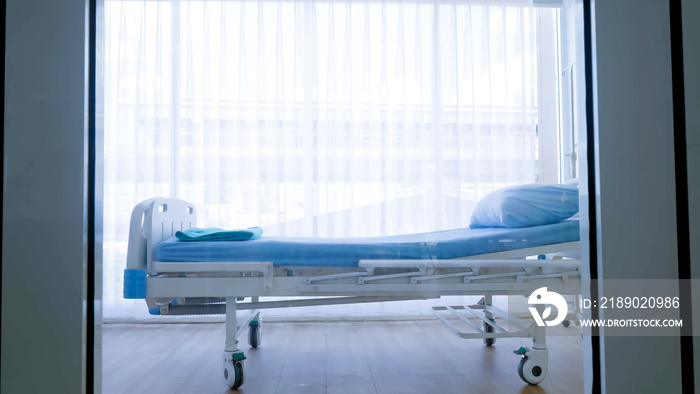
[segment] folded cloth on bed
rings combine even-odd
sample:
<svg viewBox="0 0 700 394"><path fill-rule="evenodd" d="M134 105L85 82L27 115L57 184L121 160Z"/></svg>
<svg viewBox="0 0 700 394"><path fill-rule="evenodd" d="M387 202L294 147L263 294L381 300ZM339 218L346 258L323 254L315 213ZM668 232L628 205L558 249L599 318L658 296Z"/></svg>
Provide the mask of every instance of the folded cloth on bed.
<svg viewBox="0 0 700 394"><path fill-rule="evenodd" d="M178 240L185 241L200 241L204 242L219 241L241 241L254 240L260 238L263 230L259 227L251 227L247 229L227 230L219 228L197 228L193 227L183 231L177 231L175 235Z"/></svg>

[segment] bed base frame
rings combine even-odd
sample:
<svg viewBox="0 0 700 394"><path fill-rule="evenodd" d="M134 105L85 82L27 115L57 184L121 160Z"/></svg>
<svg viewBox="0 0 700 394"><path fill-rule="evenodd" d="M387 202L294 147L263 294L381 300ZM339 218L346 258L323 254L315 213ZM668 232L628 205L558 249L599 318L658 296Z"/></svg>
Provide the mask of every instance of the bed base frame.
<svg viewBox="0 0 700 394"><path fill-rule="evenodd" d="M514 352L521 357L517 372L526 383L537 384L547 375L548 351L546 345L546 328L514 317L492 305L492 295L529 295L536 289L544 286L563 295L576 295L580 293L580 260L559 257L579 250L579 241L447 260L361 260L357 268L276 267L270 262L228 262L220 263L184 262L180 263L160 262L152 260L154 247L177 232L196 226L196 210L193 204L180 200L157 198L144 201L134 208L131 218L124 292L125 298L144 298L152 315L226 314L226 338L223 356L224 376L229 387L236 388L244 383L244 354L237 341L247 329L249 344L254 348L261 344L262 323L259 309L287 307L427 299L450 295L483 295L478 305L433 307L432 313L460 338L482 338L489 347L498 337L526 337L534 339L532 348L522 347ZM302 299L271 301L260 301L259 296L310 297ZM245 318L239 319L239 310L251 310ZM507 322L515 330L509 330L499 325L499 321ZM536 305L540 314L545 305ZM535 260L526 256L540 256ZM251 302L241 302L248 297Z"/></svg>

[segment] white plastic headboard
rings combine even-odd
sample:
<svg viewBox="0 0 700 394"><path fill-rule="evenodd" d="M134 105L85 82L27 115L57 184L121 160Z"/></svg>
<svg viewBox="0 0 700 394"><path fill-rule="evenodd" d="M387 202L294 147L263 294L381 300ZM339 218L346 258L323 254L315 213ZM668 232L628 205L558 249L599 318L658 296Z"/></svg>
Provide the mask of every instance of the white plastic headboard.
<svg viewBox="0 0 700 394"><path fill-rule="evenodd" d="M158 244L172 236L176 232L196 226L196 209L194 204L182 200L163 198L154 198L138 203L132 212L129 233L129 241L127 255L127 268L134 269L147 269L151 273L152 252Z"/></svg>

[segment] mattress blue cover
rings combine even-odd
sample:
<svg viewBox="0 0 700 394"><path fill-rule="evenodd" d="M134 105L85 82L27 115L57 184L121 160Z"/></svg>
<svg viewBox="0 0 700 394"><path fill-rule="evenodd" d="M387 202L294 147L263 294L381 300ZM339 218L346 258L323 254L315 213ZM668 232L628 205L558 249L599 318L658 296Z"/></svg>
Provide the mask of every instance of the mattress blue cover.
<svg viewBox="0 0 700 394"><path fill-rule="evenodd" d="M516 228L497 228L457 229L415 234L375 237L335 238L287 237L263 236L256 240L232 242L183 242L173 236L157 246L153 256L156 261L167 262L241 262L248 261L271 262L278 266L356 267L360 259L446 259L533 247L575 241L579 241L579 220L569 219L559 223L532 227Z"/></svg>

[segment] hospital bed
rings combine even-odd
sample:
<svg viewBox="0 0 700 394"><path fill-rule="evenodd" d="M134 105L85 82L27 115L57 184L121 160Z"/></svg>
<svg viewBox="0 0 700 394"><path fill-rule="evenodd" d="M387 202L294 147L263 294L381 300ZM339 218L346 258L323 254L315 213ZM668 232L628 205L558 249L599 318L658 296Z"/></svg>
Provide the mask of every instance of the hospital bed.
<svg viewBox="0 0 700 394"><path fill-rule="evenodd" d="M257 240L228 242L182 242L173 237L176 231L196 227L196 210L194 205L182 200L156 198L140 202L132 211L124 284L124 298L145 299L151 315L226 314L226 335L223 356L224 376L229 387L236 388L243 384L245 355L237 340L247 332L249 345L256 348L262 342L260 309L271 308L437 298L450 295L483 296L477 305L433 307L434 315L461 338L481 338L490 346L497 338L512 337L532 338L532 347L521 347L516 353L521 357L517 372L526 383L537 384L547 375L548 354L545 328L515 317L493 306L493 295L528 295L542 286L562 294L580 294L579 259L557 257L580 250L578 220L571 219L555 224L522 228L492 228L448 230L422 234L361 238L304 238L263 236ZM290 297L298 299L264 300L260 297ZM243 319L236 311L251 311ZM541 315L544 306L536 305Z"/></svg>

